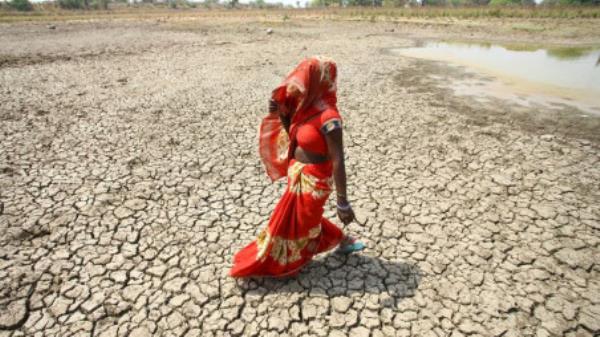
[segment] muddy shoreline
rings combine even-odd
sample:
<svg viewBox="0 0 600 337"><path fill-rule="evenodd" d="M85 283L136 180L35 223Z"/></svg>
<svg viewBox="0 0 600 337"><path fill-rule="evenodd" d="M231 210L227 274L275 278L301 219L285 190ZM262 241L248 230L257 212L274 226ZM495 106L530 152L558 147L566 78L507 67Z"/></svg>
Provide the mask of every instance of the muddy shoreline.
<svg viewBox="0 0 600 337"><path fill-rule="evenodd" d="M474 125L483 126L500 123L542 136L558 135L573 139L580 139L585 142L590 141L596 144L600 144L600 116L592 114L582 113L577 107L564 105L561 109L551 109L540 105L526 106L502 99L486 96L486 102L480 102L475 98L468 95L456 95L452 89L451 83L455 80L468 78L483 81L496 81L493 77L485 75L465 72L464 67L451 67L442 62L414 59L414 66L395 76L398 85L414 91L426 91L431 94L430 103L435 106L442 106L456 113L466 115L469 123ZM420 74L434 75L434 79L428 78Z"/></svg>

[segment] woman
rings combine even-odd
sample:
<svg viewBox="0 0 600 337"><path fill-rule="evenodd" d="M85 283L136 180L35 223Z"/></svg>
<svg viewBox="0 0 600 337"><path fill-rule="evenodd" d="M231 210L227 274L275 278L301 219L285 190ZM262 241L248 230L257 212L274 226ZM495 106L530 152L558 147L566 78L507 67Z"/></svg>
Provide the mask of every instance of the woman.
<svg viewBox="0 0 600 337"><path fill-rule="evenodd" d="M263 119L260 130L259 151L268 175L274 180L287 176L288 188L274 210L268 225L255 240L236 254L230 275L234 277L265 276L281 277L294 275L317 254L328 250L338 245L340 251L347 253L363 249L364 245L346 235L334 224L323 217L324 205L332 189L331 183L333 174L337 198L337 214L341 221L346 225L356 218L347 199L341 118L337 110L336 84L337 70L335 62L321 58L310 58L301 62L273 92L269 107L269 115Z"/></svg>

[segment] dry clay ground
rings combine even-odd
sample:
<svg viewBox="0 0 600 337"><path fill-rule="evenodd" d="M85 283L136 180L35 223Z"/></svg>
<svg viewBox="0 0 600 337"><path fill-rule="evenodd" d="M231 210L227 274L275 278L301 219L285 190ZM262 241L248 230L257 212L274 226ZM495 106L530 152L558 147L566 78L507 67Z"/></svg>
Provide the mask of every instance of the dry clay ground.
<svg viewBox="0 0 600 337"><path fill-rule="evenodd" d="M0 336L570 336L591 336L600 334L600 150L592 132L575 135L555 127L522 127L512 114L523 113L522 108L502 104L486 107L435 88L422 72L441 66L400 58L382 50L387 47L410 45L409 35L470 36L459 28L293 20L283 24L201 19L188 21L142 21L58 23L54 31L41 24L17 24L0 26L0 53L5 61L0 70ZM339 107L344 117L351 199L364 226L353 224L345 229L367 242L368 250L354 256L326 255L316 260L293 280L235 280L226 276L233 253L254 238L264 224L285 186L269 182L257 157L256 130L270 90L302 56L328 54L339 61ZM503 119L487 118L488 109L503 110ZM495 26L473 36L493 37ZM264 34L268 24L275 28L272 35Z"/></svg>

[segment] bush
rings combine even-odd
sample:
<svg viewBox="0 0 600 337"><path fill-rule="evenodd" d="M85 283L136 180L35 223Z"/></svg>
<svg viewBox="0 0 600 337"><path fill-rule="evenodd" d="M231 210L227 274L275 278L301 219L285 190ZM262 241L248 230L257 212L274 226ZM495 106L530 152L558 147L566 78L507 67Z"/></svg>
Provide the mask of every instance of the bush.
<svg viewBox="0 0 600 337"><path fill-rule="evenodd" d="M408 1L402 0L383 0L383 6L386 7L403 7L407 2Z"/></svg>
<svg viewBox="0 0 600 337"><path fill-rule="evenodd" d="M564 6L573 5L600 5L600 0L544 0L541 5L560 5Z"/></svg>
<svg viewBox="0 0 600 337"><path fill-rule="evenodd" d="M521 0L491 0L489 4L489 5L496 6L514 6L521 5Z"/></svg>
<svg viewBox="0 0 600 337"><path fill-rule="evenodd" d="M105 10L109 8L108 7L109 0L94 0L92 4L93 8L97 9L101 9Z"/></svg>
<svg viewBox="0 0 600 337"><path fill-rule="evenodd" d="M87 8L88 6L87 1L83 0L58 0L58 4L60 8L67 9L80 9Z"/></svg>
<svg viewBox="0 0 600 337"><path fill-rule="evenodd" d="M104 10L108 9L109 0L57 0L59 8L68 9L99 9Z"/></svg>
<svg viewBox="0 0 600 337"><path fill-rule="evenodd" d="M30 11L34 8L29 0L12 0L7 3L10 7L19 11Z"/></svg>
<svg viewBox="0 0 600 337"><path fill-rule="evenodd" d="M449 3L445 0L423 0L422 3L425 6L444 6L448 4Z"/></svg>

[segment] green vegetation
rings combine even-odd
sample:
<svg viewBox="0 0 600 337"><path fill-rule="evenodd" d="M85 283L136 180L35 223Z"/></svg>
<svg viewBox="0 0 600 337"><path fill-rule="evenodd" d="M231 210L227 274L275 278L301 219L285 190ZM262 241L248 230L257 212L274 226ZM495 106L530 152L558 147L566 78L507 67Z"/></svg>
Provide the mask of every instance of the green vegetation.
<svg viewBox="0 0 600 337"><path fill-rule="evenodd" d="M374 15L381 18L446 18L471 19L491 17L502 18L600 18L600 6L460 6L456 7L448 6L421 6L417 7L386 9L360 7L349 9L344 14L356 17L369 18Z"/></svg>
<svg viewBox="0 0 600 337"><path fill-rule="evenodd" d="M87 1L81 0L58 0L58 4L61 8L66 9L80 9L87 8Z"/></svg>
<svg viewBox="0 0 600 337"><path fill-rule="evenodd" d="M594 5L600 5L600 0L544 0L542 5Z"/></svg>
<svg viewBox="0 0 600 337"><path fill-rule="evenodd" d="M455 7L474 6L484 6L489 4L490 0L449 0L449 4Z"/></svg>
<svg viewBox="0 0 600 337"><path fill-rule="evenodd" d="M21 11L29 11L33 10L33 6L29 0L12 0L8 2L8 6L16 10Z"/></svg>
<svg viewBox="0 0 600 337"><path fill-rule="evenodd" d="M535 1L533 0L491 0L489 4L489 5L496 6L516 6L520 5L535 6Z"/></svg>
<svg viewBox="0 0 600 337"><path fill-rule="evenodd" d="M250 1L245 5L240 5L239 7L247 6L247 7L255 9L280 9L284 7L283 3L279 2L274 3L272 2L268 2L268 3L263 0L256 0L254 1ZM299 1L297 1L298 5L299 8ZM289 4L288 7L290 7Z"/></svg>
<svg viewBox="0 0 600 337"><path fill-rule="evenodd" d="M445 0L422 0L423 2L422 1L423 6L444 6L448 4L449 3Z"/></svg>
<svg viewBox="0 0 600 337"><path fill-rule="evenodd" d="M555 48L547 49L547 54L552 57L559 59L574 59L582 57L588 54L594 50L593 48L589 47L559 47Z"/></svg>
<svg viewBox="0 0 600 337"><path fill-rule="evenodd" d="M528 43L492 43L485 41L478 42L475 43L479 47L488 49L495 45L505 48L506 50L522 52L533 52L541 50L545 50L548 56L559 59L576 59L585 56L598 49L598 46L585 46L581 47L567 46L569 47L561 46L550 46L542 44ZM465 46L470 46L474 44L472 42L468 42L452 40L445 40L444 42L450 45Z"/></svg>
<svg viewBox="0 0 600 337"><path fill-rule="evenodd" d="M248 4L252 7L262 9L266 7L266 2L263 0L255 0L257 1L252 1Z"/></svg>
<svg viewBox="0 0 600 337"><path fill-rule="evenodd" d="M243 9L245 16L254 16L275 15L281 17L287 16L289 20L306 15L342 19L379 21L406 18L436 19L441 18L467 19L490 18L515 18L526 19L549 18L586 18L591 19L600 18L600 6L584 5L551 5L523 6L523 1L518 5L486 5L488 0L425 0L426 6L414 5L413 0L311 0L310 8L301 10L285 10L282 4L267 3L263 0L255 0L246 4L225 0L220 3L216 0L205 0L199 3L192 3L187 0L171 0L165 3L152 3L153 0L144 0L133 5L127 3L123 0L59 0L55 3L36 3L30 12L20 12L8 5L20 1L24 2L30 0L10 0L10 2L0 5L0 22L28 20L61 20L87 18L92 15L133 18L142 17L164 16L169 8L178 8L177 16L201 16L205 15L234 16L240 15L239 11ZM531 22L515 22L512 27L515 30L536 32L548 29L545 25ZM568 29L563 31L563 35L569 35ZM86 11L89 9L101 10L96 12ZM232 4L238 9L231 9ZM299 5L306 3L300 0ZM71 8L78 11L71 12Z"/></svg>
<svg viewBox="0 0 600 337"><path fill-rule="evenodd" d="M468 7L492 5L493 6L509 6L513 7L524 6L536 6L535 0L421 0L420 3L415 0L310 0L310 7L389 7L403 7L407 5L415 7L446 7ZM554 5L566 6L577 5L600 5L600 0L543 0L539 7Z"/></svg>
<svg viewBox="0 0 600 337"><path fill-rule="evenodd" d="M339 6L340 4L340 0L311 0L310 3L310 7L322 7Z"/></svg>
<svg viewBox="0 0 600 337"><path fill-rule="evenodd" d="M218 0L204 0L202 3L202 5L206 8L211 8L219 6L219 4Z"/></svg>
<svg viewBox="0 0 600 337"><path fill-rule="evenodd" d="M403 0L383 0L383 7L401 7L405 5L405 1Z"/></svg>
<svg viewBox="0 0 600 337"><path fill-rule="evenodd" d="M65 9L104 9L104 10L108 9L109 0L58 0L58 7Z"/></svg>

